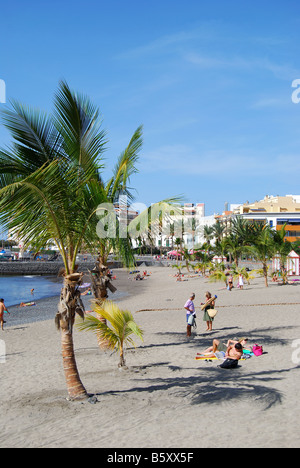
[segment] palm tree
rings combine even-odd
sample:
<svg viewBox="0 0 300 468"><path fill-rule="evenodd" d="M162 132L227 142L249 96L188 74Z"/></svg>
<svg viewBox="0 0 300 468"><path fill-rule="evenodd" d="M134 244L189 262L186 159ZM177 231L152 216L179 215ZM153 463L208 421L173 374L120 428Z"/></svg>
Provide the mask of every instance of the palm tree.
<svg viewBox="0 0 300 468"><path fill-rule="evenodd" d="M230 231L233 236L237 238L240 243L244 245L252 241L253 235L253 231L255 227L254 223L248 222L250 221L239 216L238 216L234 218L233 219L231 225Z"/></svg>
<svg viewBox="0 0 300 468"><path fill-rule="evenodd" d="M119 367L125 367L125 347L129 344L135 346L135 344L131 337L133 333L142 340L143 338L143 332L136 323L131 313L127 310L121 310L117 305L110 301L107 301L103 303L95 302L94 310L99 316L104 317L106 321L105 323L98 318L90 314L86 318L82 323L78 324L78 328L83 331L93 331L100 335L101 339L108 343L111 350L116 349L119 353L120 356Z"/></svg>
<svg viewBox="0 0 300 468"><path fill-rule="evenodd" d="M250 284L250 280L254 279L256 277L250 273L245 267L241 267L243 268L235 268L233 272L233 277L234 279L238 279L240 274L243 275L244 279L246 280L248 285Z"/></svg>
<svg viewBox="0 0 300 468"><path fill-rule="evenodd" d="M171 245L172 251L174 247L174 242L175 228L174 222L170 224L170 231Z"/></svg>
<svg viewBox="0 0 300 468"><path fill-rule="evenodd" d="M200 270L201 270L204 277L206 273L206 269L209 268L214 255L207 250L206 249L207 245L203 245L204 250L200 249L198 249L195 253L195 257L198 261L197 265L199 269Z"/></svg>
<svg viewBox="0 0 300 468"><path fill-rule="evenodd" d="M94 295L98 300L105 300L108 296L108 289L114 293L116 289L111 283L111 278L107 264L108 256L112 251L119 256L127 267L132 266L134 261L131 241L127 231L120 233L121 230L127 229L127 200L132 201L133 196L128 186L131 176L137 172L136 165L138 161L138 156L143 143L142 136L142 125L134 133L126 149L122 152L114 169L112 176L106 184L101 183L99 189L101 190L103 203L97 209L97 214L99 218L98 224L97 235L95 229L95 235L94 244L97 248L98 254L95 266L91 273L92 284ZM106 223L115 226L115 233L109 236ZM114 207L115 203L119 203L120 217L117 217ZM125 213L125 227L122 218ZM119 202L125 200L125 205Z"/></svg>
<svg viewBox="0 0 300 468"><path fill-rule="evenodd" d="M205 225L203 227L203 236L208 245L210 246L210 242L214 237L214 228L213 226Z"/></svg>
<svg viewBox="0 0 300 468"><path fill-rule="evenodd" d="M154 237L158 236L162 239L163 235L169 236L172 224L173 224L173 232L176 232L175 226L172 222L172 217L178 214L181 210L179 203L181 199L181 196L173 197L154 203L149 207L144 210L135 218L129 223L128 229L129 237L136 240L139 237L150 240L152 243Z"/></svg>
<svg viewBox="0 0 300 468"><path fill-rule="evenodd" d="M177 256L176 261L178 266L179 254L179 246L180 248L180 252L182 255L182 248L181 250L182 242L181 238L177 238L175 239L175 243L177 250Z"/></svg>
<svg viewBox="0 0 300 468"><path fill-rule="evenodd" d="M174 264L173 263L172 268L176 268L178 271L177 275L175 276L181 276L182 274L181 270L186 267L184 266L186 265L182 265L181 263L179 264Z"/></svg>
<svg viewBox="0 0 300 468"><path fill-rule="evenodd" d="M224 281L224 282L227 287L227 277L225 273L222 269L214 269L216 270L212 271L209 277L209 281L211 282L215 282Z"/></svg>
<svg viewBox="0 0 300 468"><path fill-rule="evenodd" d="M273 232L274 249L276 254L279 255L280 263L280 268L282 275L283 280L283 284L287 284L287 277L288 276L283 273L286 273L285 268L285 264L288 256L292 250L292 248L291 243L285 240L286 235L287 233L285 229L286 225L285 223L280 230Z"/></svg>
<svg viewBox="0 0 300 468"><path fill-rule="evenodd" d="M224 257L226 257L228 252L227 247L228 247L227 242L227 238L225 237L220 240L216 240L216 243L213 249L214 253L219 256Z"/></svg>
<svg viewBox="0 0 300 468"><path fill-rule="evenodd" d="M273 233L269 225L265 225L260 231L256 238L255 243L247 248L247 251L251 253L257 261L262 262L262 272L265 279L265 286L268 287L268 262L273 256L275 252L275 247L273 237Z"/></svg>
<svg viewBox="0 0 300 468"><path fill-rule="evenodd" d="M235 264L238 266L239 260L242 254L245 250L245 248L243 244L239 239L238 237L232 234L230 234L225 240L227 252L232 255Z"/></svg>
<svg viewBox="0 0 300 468"><path fill-rule="evenodd" d="M216 240L216 243L220 243L222 241L225 231L225 226L218 221L212 226L213 230L213 234Z"/></svg>
<svg viewBox="0 0 300 468"><path fill-rule="evenodd" d="M3 114L4 125L12 133L13 143L10 149L0 151L1 183L0 198L0 223L13 234L21 238L25 245L30 245L33 239L38 249L51 241L55 243L63 259L64 267L62 274L64 280L57 312L55 322L61 333L61 340L63 363L69 398L73 400L87 397L87 392L80 379L76 363L73 340L73 329L76 313L84 318L84 307L81 301L79 288L82 278L76 263L76 256L83 245L89 249L93 248L97 223L97 207L105 201L101 176L103 151L106 142L98 110L88 98L74 93L65 82L60 82L54 101L54 114L49 117L14 102L11 110L5 110Z"/></svg>
<svg viewBox="0 0 300 468"><path fill-rule="evenodd" d="M188 272L190 272L190 269L189 268L191 264L190 262L191 260L191 253L190 255L187 248L184 248L182 252L182 255L186 263L185 266L186 267Z"/></svg>

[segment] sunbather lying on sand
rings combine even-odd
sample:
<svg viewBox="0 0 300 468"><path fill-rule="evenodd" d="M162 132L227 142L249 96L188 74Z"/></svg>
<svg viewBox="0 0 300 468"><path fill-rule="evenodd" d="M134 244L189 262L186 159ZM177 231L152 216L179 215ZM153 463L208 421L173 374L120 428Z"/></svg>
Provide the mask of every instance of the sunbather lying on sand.
<svg viewBox="0 0 300 468"><path fill-rule="evenodd" d="M220 352L224 352L225 354L230 346L235 346L235 344L240 343L244 349L247 344L248 340L247 338L243 338L239 340L228 340L226 344L221 342L220 340L214 339L213 342L213 346L212 346L208 348L202 353L196 353L199 355L205 356L209 358L211 357L215 357L215 353Z"/></svg>
<svg viewBox="0 0 300 468"><path fill-rule="evenodd" d="M229 359L238 361L242 358L243 354L243 348L242 344L238 342L238 343L230 345L227 350L225 354L225 359Z"/></svg>

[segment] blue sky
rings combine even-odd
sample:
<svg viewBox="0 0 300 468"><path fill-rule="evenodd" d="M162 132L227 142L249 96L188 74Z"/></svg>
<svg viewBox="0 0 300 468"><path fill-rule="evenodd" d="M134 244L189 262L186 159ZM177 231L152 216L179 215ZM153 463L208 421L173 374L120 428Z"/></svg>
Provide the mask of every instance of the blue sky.
<svg viewBox="0 0 300 468"><path fill-rule="evenodd" d="M223 211L225 202L236 203L253 202L267 195L299 194L300 154L300 105L292 102L292 81L300 78L300 4L298 0L271 1L171 0L49 1L16 1L11 3L0 1L0 79L5 80L7 100L12 98L50 112L54 93L60 79L65 78L72 88L89 95L102 111L103 127L108 131L109 145L106 153L107 175L137 127L144 125L144 142L138 173L132 180L132 186L137 189L137 201L148 205L166 197L184 194L187 202L205 202L207 215ZM0 127L0 147L9 143L9 137L5 130Z"/></svg>

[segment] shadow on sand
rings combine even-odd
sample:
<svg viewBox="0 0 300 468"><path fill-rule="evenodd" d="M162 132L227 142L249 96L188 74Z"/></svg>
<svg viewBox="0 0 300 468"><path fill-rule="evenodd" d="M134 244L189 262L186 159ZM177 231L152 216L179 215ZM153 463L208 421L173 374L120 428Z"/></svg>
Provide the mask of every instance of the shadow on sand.
<svg viewBox="0 0 300 468"><path fill-rule="evenodd" d="M292 371L297 378L299 374L300 366L278 370L265 370L258 372L248 371L245 364L233 370L226 370L215 366L192 368L193 376L181 376L177 373L191 370L187 367L174 366L169 361L160 363L154 363L139 367L141 371L155 367L165 367L165 377L149 378L136 374L137 385L127 390L116 390L97 394L98 396L109 395L131 395L142 392L149 394L156 392L168 392L169 396L183 398L184 402L192 405L230 403L241 401L258 404L263 410L267 410L283 402L283 394L274 384L286 378ZM282 328L267 328L250 330L242 335L248 337L251 343L260 342L266 347L272 345L288 345L288 340L272 336L274 332L282 332ZM186 345L186 339L181 339L182 333L160 332L158 334L173 339L169 342L146 346L142 348L178 346ZM222 342L232 338L232 329L228 328L222 330ZM213 338L211 334L205 338L201 337L201 347L209 346ZM199 349L199 340L195 339L189 342L189 347ZM296 327L284 327L293 329ZM235 332L240 331L235 328Z"/></svg>

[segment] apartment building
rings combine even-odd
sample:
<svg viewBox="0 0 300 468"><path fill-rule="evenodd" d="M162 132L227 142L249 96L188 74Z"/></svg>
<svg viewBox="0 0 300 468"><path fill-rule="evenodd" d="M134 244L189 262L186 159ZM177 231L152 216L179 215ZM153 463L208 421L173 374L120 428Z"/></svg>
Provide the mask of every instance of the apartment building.
<svg viewBox="0 0 300 468"><path fill-rule="evenodd" d="M292 242L300 240L300 195L288 195L284 196L267 196L262 200L250 204L249 202L237 206L235 205L230 216L238 215L253 222L266 222L274 229L281 230L283 225L285 225L286 235L286 240Z"/></svg>

